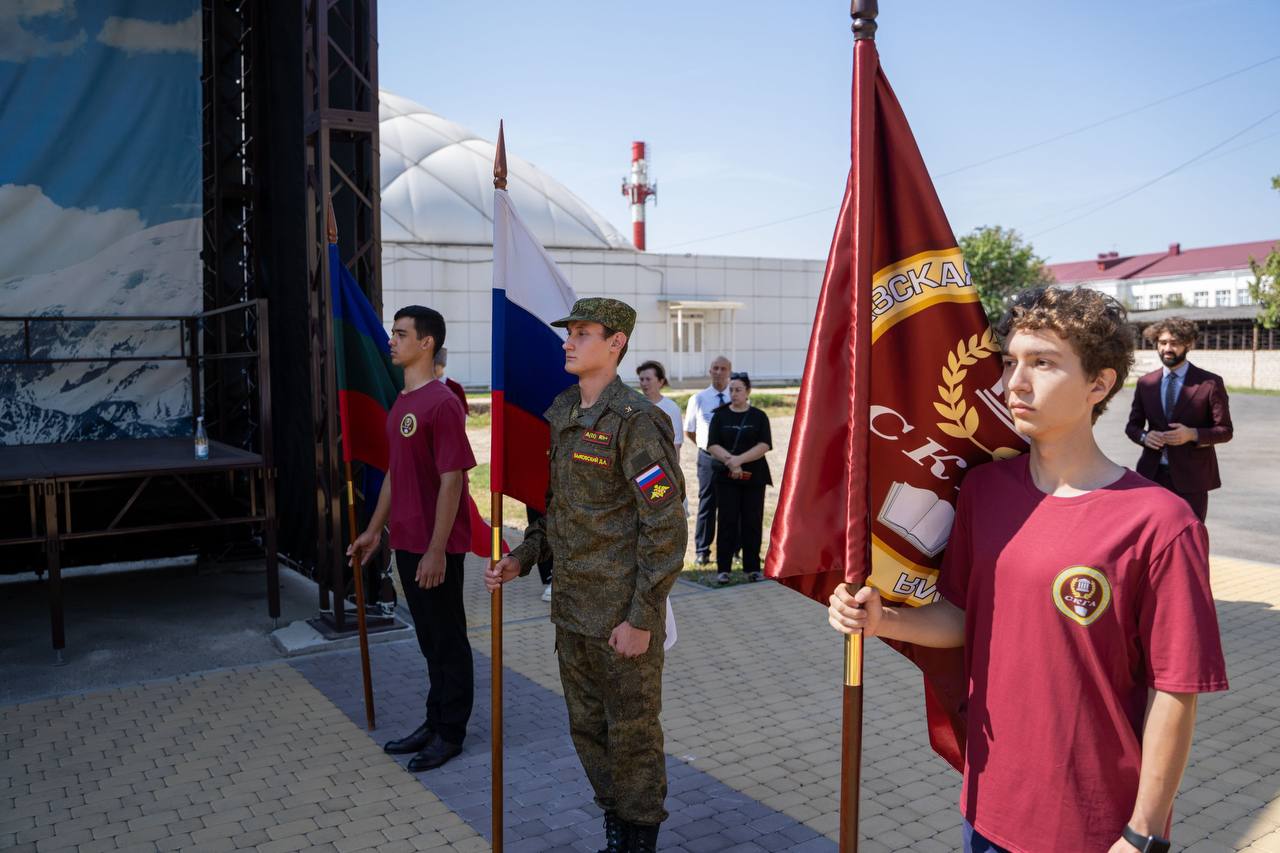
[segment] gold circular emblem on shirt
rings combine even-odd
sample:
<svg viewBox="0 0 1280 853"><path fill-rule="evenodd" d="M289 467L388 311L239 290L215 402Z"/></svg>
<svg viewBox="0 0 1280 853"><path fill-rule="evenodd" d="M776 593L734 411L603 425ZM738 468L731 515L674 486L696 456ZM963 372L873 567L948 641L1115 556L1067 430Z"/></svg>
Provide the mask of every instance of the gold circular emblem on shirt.
<svg viewBox="0 0 1280 853"><path fill-rule="evenodd" d="M1088 626L1098 619L1109 607L1112 595L1110 583L1102 572L1088 566L1071 566L1060 572L1054 580L1052 593L1055 605L1061 613L1082 626Z"/></svg>
<svg viewBox="0 0 1280 853"><path fill-rule="evenodd" d="M402 436L406 438L410 437L415 434L417 426L416 418L414 414L408 412L404 417L400 423L399 430Z"/></svg>

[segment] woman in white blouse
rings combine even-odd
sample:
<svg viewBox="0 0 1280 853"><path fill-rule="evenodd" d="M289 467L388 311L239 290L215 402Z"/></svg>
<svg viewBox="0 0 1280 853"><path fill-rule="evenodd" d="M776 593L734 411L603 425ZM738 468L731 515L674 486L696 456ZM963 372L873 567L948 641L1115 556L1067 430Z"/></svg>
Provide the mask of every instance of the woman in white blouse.
<svg viewBox="0 0 1280 853"><path fill-rule="evenodd" d="M641 389L647 399L667 414L671 418L674 435L674 444L678 450L683 440L682 414L679 407L671 400L662 394L662 389L668 385L665 369L659 361L649 360L637 366L637 374Z"/></svg>

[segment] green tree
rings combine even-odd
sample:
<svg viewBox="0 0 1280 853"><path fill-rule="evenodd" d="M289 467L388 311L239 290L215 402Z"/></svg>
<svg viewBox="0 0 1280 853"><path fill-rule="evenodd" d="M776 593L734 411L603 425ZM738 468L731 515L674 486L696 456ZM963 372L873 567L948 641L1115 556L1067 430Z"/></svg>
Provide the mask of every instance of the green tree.
<svg viewBox="0 0 1280 853"><path fill-rule="evenodd" d="M1262 263L1251 257L1249 263L1255 279L1248 284L1251 300L1259 306L1257 317L1257 322L1265 328L1274 329L1280 326L1280 244L1276 244ZM1273 189L1280 191L1280 174L1271 179Z"/></svg>
<svg viewBox="0 0 1280 853"><path fill-rule="evenodd" d="M959 245L989 321L994 323L1000 319L1014 294L1029 288L1050 284L1055 280L1043 261L1016 230L995 226L982 226L959 239Z"/></svg>
<svg viewBox="0 0 1280 853"><path fill-rule="evenodd" d="M1182 308L1186 307L1186 301L1183 295L1184 294L1176 293L1168 296L1164 304L1164 307L1169 308Z"/></svg>

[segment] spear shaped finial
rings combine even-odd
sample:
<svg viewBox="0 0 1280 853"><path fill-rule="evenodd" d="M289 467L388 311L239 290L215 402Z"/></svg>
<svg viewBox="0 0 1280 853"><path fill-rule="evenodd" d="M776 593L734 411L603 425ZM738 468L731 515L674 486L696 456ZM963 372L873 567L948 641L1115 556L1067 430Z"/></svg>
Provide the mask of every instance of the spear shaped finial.
<svg viewBox="0 0 1280 853"><path fill-rule="evenodd" d="M497 139L494 166L494 185L495 189L505 190L507 186L507 167L503 123L500 118L499 134Z"/></svg>
<svg viewBox="0 0 1280 853"><path fill-rule="evenodd" d="M878 14L878 0L851 0L851 15L853 19L852 28L855 40L874 40L877 27L876 18Z"/></svg>

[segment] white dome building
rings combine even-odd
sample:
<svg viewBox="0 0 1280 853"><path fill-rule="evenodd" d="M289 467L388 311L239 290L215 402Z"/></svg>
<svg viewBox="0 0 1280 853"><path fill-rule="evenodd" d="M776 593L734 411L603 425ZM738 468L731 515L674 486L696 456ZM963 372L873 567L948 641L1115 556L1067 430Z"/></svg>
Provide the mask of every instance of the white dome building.
<svg viewBox="0 0 1280 853"><path fill-rule="evenodd" d="M637 323L621 373L630 381L636 364L653 357L664 363L673 382L704 383L708 361L718 354L730 356L736 369L750 371L754 380L795 380L800 377L823 270L823 261L641 253L604 218L558 182L508 149L508 193L526 223L560 266L579 296L610 296L636 307ZM384 91L380 93L380 153L384 322L389 326L396 310L406 304L424 304L440 310L448 324L449 376L469 387L488 387L490 372L494 143L407 99Z"/></svg>
<svg viewBox="0 0 1280 853"><path fill-rule="evenodd" d="M407 99L381 91L379 113L382 225L382 239L389 242L464 245L493 245L493 168L495 144ZM526 223L545 248L634 250L633 246L604 219L551 177L521 158L508 155L508 193Z"/></svg>

